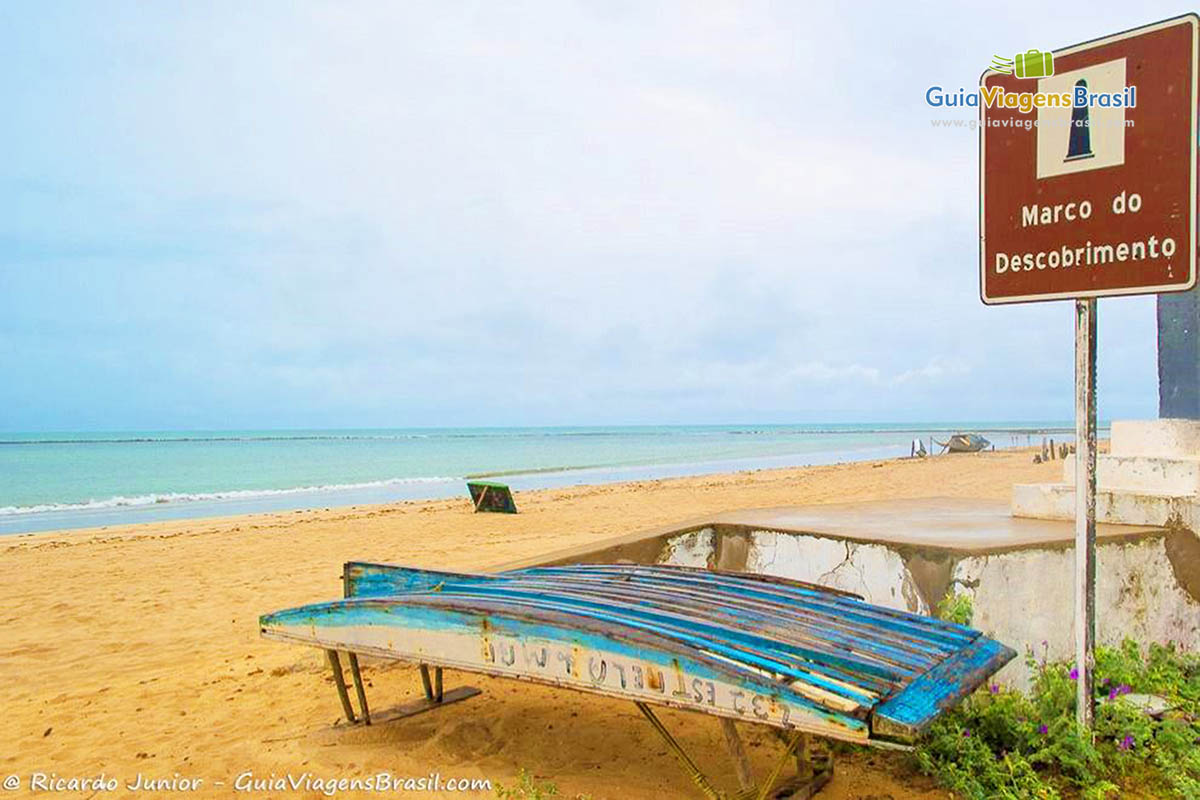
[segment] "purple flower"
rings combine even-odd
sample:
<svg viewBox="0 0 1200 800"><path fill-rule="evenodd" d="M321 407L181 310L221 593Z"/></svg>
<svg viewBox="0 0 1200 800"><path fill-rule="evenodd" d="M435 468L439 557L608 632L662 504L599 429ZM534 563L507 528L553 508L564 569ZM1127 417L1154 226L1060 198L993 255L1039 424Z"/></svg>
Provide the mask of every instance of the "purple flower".
<svg viewBox="0 0 1200 800"><path fill-rule="evenodd" d="M998 684L992 683L989 688L990 693L994 695L999 693L1000 689Z"/></svg>
<svg viewBox="0 0 1200 800"><path fill-rule="evenodd" d="M1071 680L1079 680L1079 668L1073 668L1068 675Z"/></svg>
<svg viewBox="0 0 1200 800"><path fill-rule="evenodd" d="M1106 677L1102 682L1102 685L1106 686L1111 682L1110 678Z"/></svg>
<svg viewBox="0 0 1200 800"><path fill-rule="evenodd" d="M1113 687L1108 694L1108 699L1111 703L1118 695L1119 691L1117 687Z"/></svg>
<svg viewBox="0 0 1200 800"><path fill-rule="evenodd" d="M965 738L969 738L971 735L971 731L968 729L964 729L962 732L962 736Z"/></svg>
<svg viewBox="0 0 1200 800"><path fill-rule="evenodd" d="M1132 693L1132 687L1127 684L1123 684L1118 687L1118 692L1123 695Z"/></svg>
<svg viewBox="0 0 1200 800"><path fill-rule="evenodd" d="M1048 726L1044 723L1038 726L1038 733L1041 735L1046 735L1048 732Z"/></svg>
<svg viewBox="0 0 1200 800"><path fill-rule="evenodd" d="M1119 745L1119 749L1125 751L1131 749L1133 746L1135 741L1133 736L1131 734L1127 734L1124 738Z"/></svg>

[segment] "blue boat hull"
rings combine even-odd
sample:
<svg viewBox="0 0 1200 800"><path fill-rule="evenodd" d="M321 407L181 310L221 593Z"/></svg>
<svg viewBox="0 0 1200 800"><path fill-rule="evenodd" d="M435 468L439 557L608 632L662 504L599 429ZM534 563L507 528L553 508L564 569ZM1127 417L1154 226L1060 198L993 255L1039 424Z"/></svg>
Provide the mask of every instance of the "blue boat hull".
<svg viewBox="0 0 1200 800"><path fill-rule="evenodd" d="M854 742L911 742L939 713L965 696L1016 655L1011 650L963 626L868 604L853 595L784 579L659 566L603 565L534 568L490 575L453 573L353 562L345 565L345 599L266 614L259 620L263 636L282 641L518 679L802 731Z"/></svg>

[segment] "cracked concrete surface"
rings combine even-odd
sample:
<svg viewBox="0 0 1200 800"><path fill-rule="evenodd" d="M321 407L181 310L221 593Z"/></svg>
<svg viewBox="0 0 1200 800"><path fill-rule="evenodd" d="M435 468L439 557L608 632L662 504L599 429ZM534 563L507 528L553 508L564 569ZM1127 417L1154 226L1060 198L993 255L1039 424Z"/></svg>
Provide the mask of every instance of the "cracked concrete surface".
<svg viewBox="0 0 1200 800"><path fill-rule="evenodd" d="M926 614L929 610L928 601L923 597L899 552L884 545L856 543L838 539L798 535L774 531L757 530L750 533L750 546L745 571L791 578L854 592L873 604Z"/></svg>
<svg viewBox="0 0 1200 800"><path fill-rule="evenodd" d="M1031 650L1037 657L1063 661L1073 657L1074 550L1034 550L965 558L956 565L954 579L975 588L955 588L972 596L975 614L972 626L1022 652ZM1127 637L1142 642L1174 643L1190 650L1200 649L1200 604L1176 581L1164 536L1139 541L1101 545L1097 552L1097 639L1103 645L1117 645ZM998 673L998 680L1026 689L1028 685L1028 670L1019 658Z"/></svg>
<svg viewBox="0 0 1200 800"><path fill-rule="evenodd" d="M712 526L666 537L658 561L688 566L715 567L791 578L853 592L874 604L926 615L948 591L970 594L975 608L974 627L1021 652L1028 650L1055 659L1069 659L1073 650L1073 549L1068 546L1038 546L981 554L856 541L804 533ZM1181 554L1193 555L1196 537L1189 532L1166 532L1137 539L1110 538L1098 547L1098 637L1103 644L1117 644L1128 636L1142 642L1176 643L1190 649L1200 649L1200 603L1194 595L1194 564L1180 570ZM1030 675L1023 659L1017 659L997 675L1000 682L1027 689Z"/></svg>
<svg viewBox="0 0 1200 800"><path fill-rule="evenodd" d="M670 539L666 544L660 563L679 566L707 568L712 566L715 552L714 532L712 528L705 528L688 532Z"/></svg>

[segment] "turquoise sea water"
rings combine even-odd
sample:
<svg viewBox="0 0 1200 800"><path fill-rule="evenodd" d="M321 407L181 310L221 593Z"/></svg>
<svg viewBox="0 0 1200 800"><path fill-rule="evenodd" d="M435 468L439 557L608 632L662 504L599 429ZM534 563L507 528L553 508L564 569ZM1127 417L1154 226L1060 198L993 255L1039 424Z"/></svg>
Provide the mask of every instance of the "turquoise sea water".
<svg viewBox="0 0 1200 800"><path fill-rule="evenodd" d="M1045 432L1067 441L1068 423L958 423L939 424L753 425L268 431L138 432L46 434L42 433L0 434L0 534L263 511L323 507L464 494L464 477L501 475L517 489L904 456L914 437L942 439L955 430L980 431L999 448L1039 441Z"/></svg>

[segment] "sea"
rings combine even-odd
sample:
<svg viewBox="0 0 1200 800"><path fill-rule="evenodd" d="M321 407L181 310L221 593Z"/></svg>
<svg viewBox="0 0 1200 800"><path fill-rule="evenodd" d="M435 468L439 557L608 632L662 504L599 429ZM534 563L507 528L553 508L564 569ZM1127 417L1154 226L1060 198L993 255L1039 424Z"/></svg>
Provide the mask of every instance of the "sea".
<svg viewBox="0 0 1200 800"><path fill-rule="evenodd" d="M260 512L297 510L459 496L466 498L465 479L501 479L518 492L522 490L909 456L914 439L942 441L956 430L982 433L999 449L1041 443L1043 436L1071 442L1074 428L1067 422L881 424L710 425L330 430L151 431L55 433L0 433L0 535Z"/></svg>

